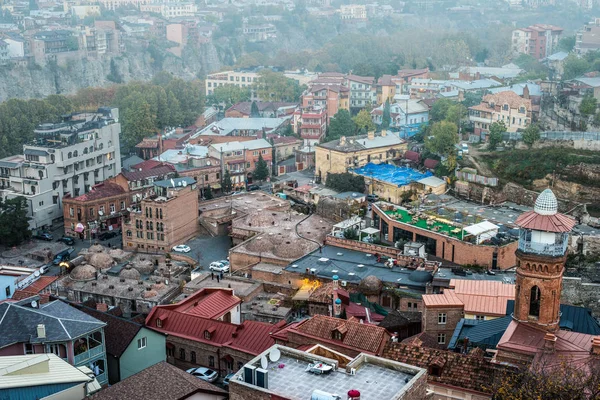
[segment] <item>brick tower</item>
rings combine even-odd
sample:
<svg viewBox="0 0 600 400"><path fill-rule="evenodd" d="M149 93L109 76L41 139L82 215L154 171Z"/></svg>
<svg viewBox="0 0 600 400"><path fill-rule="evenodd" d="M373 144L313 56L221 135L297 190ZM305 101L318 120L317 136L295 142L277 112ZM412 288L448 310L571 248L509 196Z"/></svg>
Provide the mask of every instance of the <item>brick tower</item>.
<svg viewBox="0 0 600 400"><path fill-rule="evenodd" d="M574 220L567 216L557 212L558 205L556 197L550 189L546 189L540 194L535 203L534 210L523 214L515 222L520 228L518 249L516 253L517 262L515 307L513 318L521 323L551 332L559 330L561 288L566 257L568 239L569 233L575 224Z"/></svg>

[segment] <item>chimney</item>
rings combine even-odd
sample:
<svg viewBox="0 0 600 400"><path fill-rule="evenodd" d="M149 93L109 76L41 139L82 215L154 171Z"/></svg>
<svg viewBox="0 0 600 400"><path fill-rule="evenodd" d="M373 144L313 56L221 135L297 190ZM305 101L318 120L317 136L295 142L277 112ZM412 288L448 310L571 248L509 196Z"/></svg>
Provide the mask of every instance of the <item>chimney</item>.
<svg viewBox="0 0 600 400"><path fill-rule="evenodd" d="M338 275L334 275L332 278L332 286L334 291L338 289L339 285L339 279Z"/></svg>
<svg viewBox="0 0 600 400"><path fill-rule="evenodd" d="M45 324L38 324L37 327L37 337L40 339L42 339L46 338L46 333Z"/></svg>
<svg viewBox="0 0 600 400"><path fill-rule="evenodd" d="M384 128L381 132L381 137L386 137L387 135L387 130L385 129Z"/></svg>
<svg viewBox="0 0 600 400"><path fill-rule="evenodd" d="M523 95L521 96L525 99L529 99L530 97L529 90L527 85L526 84L523 90Z"/></svg>
<svg viewBox="0 0 600 400"><path fill-rule="evenodd" d="M369 131L368 133L368 137L367 135L368 140L373 140L375 136L375 132L373 131Z"/></svg>
<svg viewBox="0 0 600 400"><path fill-rule="evenodd" d="M339 144L343 146L344 145L346 144L346 138L345 136L341 136L339 142Z"/></svg>
<svg viewBox="0 0 600 400"><path fill-rule="evenodd" d="M555 343L557 339L557 337L553 334L549 332L545 334L544 339L544 350L551 352L553 352L555 348Z"/></svg>
<svg viewBox="0 0 600 400"><path fill-rule="evenodd" d="M593 355L600 355L600 336L597 336L592 339L592 347L591 351Z"/></svg>

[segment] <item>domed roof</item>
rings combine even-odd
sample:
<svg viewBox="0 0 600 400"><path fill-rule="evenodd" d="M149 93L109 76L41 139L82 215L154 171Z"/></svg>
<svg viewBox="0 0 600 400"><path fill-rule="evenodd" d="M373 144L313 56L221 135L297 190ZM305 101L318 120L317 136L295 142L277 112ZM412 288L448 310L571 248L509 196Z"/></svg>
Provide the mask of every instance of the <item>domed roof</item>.
<svg viewBox="0 0 600 400"><path fill-rule="evenodd" d="M545 189L538 197L535 203L534 210L537 214L544 215L556 215L558 208L558 203L556 197L553 192L549 189Z"/></svg>
<svg viewBox="0 0 600 400"><path fill-rule="evenodd" d="M78 281L84 281L94 279L96 275L97 270L92 265L86 264L75 267L70 274L71 279Z"/></svg>
<svg viewBox="0 0 600 400"><path fill-rule="evenodd" d="M88 248L88 253L99 253L104 252L105 249L104 246L103 246L99 244L94 244Z"/></svg>
<svg viewBox="0 0 600 400"><path fill-rule="evenodd" d="M409 276L409 279L414 282L419 282L423 283L430 282L434 279L431 273L427 271L420 271L416 270L412 272L411 272Z"/></svg>
<svg viewBox="0 0 600 400"><path fill-rule="evenodd" d="M90 264L99 269L105 269L111 267L114 263L114 261L112 257L108 254L103 252L104 253L96 253L92 254L88 261L89 263Z"/></svg>
<svg viewBox="0 0 600 400"><path fill-rule="evenodd" d="M124 267L119 274L119 277L129 279L139 280L141 276L140 272L128 265L128 266Z"/></svg>
<svg viewBox="0 0 600 400"><path fill-rule="evenodd" d="M370 275L360 281L359 286L359 291L366 295L375 294L379 294L383 284L380 279L373 275Z"/></svg>

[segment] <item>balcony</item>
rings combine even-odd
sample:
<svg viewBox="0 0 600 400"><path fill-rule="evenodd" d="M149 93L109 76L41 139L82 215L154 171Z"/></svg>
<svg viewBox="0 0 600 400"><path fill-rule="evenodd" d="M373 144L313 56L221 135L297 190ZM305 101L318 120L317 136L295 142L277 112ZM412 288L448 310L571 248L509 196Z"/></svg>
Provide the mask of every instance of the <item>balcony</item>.
<svg viewBox="0 0 600 400"><path fill-rule="evenodd" d="M87 336L77 339L74 343L74 365L78 365L86 361L102 354L105 352L105 349L103 341L103 335L101 331L97 331Z"/></svg>
<svg viewBox="0 0 600 400"><path fill-rule="evenodd" d="M518 248L521 252L544 256L557 257L561 257L566 254L568 241L568 234L564 233L556 233L555 236L554 243L542 243L531 240L531 232L526 230L521 230L519 240Z"/></svg>

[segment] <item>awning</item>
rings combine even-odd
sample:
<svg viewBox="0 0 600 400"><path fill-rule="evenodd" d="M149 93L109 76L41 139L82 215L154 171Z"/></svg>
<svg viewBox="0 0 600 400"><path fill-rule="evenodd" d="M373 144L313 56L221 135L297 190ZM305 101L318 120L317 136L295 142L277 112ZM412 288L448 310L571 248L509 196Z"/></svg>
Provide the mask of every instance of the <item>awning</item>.
<svg viewBox="0 0 600 400"><path fill-rule="evenodd" d="M84 231L85 230L85 226L83 224L79 223L78 223L75 228L75 232L80 233Z"/></svg>
<svg viewBox="0 0 600 400"><path fill-rule="evenodd" d="M221 189L221 184L217 183L216 183L212 185L210 185L211 189Z"/></svg>

